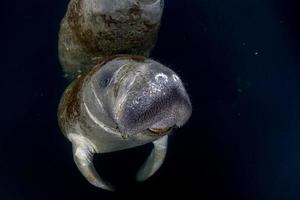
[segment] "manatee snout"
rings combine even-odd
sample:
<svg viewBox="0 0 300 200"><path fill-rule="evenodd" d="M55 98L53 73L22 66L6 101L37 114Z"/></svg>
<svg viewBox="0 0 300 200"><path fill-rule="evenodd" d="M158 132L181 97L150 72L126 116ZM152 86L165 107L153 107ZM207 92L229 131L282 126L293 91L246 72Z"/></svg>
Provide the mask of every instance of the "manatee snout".
<svg viewBox="0 0 300 200"><path fill-rule="evenodd" d="M179 77L170 69L156 62L152 62L144 64L137 65L134 70L130 70L121 76L114 108L114 118L121 132L131 135L147 130L167 130L173 127L181 127L189 118L193 109L188 95Z"/></svg>

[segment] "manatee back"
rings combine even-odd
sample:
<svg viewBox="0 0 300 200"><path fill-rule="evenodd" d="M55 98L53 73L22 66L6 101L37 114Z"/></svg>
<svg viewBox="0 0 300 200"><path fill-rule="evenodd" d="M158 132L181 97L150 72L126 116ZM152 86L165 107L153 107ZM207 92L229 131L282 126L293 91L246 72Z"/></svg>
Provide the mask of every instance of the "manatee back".
<svg viewBox="0 0 300 200"><path fill-rule="evenodd" d="M138 55L148 57L155 44L160 24L160 21L163 10L163 0L74 0L70 0L66 14L61 23L59 35L59 58L66 76L72 79L80 75L88 72L92 67L101 62L108 57L119 54L125 54Z"/></svg>

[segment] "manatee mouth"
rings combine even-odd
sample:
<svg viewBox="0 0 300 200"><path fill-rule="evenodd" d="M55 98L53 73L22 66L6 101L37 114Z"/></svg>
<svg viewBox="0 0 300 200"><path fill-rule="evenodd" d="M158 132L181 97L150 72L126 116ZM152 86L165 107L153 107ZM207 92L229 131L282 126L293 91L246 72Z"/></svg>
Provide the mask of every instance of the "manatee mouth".
<svg viewBox="0 0 300 200"><path fill-rule="evenodd" d="M151 136L154 137L161 137L172 133L173 131L174 133L175 128L178 128L175 126L171 127L165 128L149 128L144 131L145 135Z"/></svg>
<svg viewBox="0 0 300 200"><path fill-rule="evenodd" d="M170 127L168 128L149 128L148 130L154 133L163 133L168 131L172 128Z"/></svg>

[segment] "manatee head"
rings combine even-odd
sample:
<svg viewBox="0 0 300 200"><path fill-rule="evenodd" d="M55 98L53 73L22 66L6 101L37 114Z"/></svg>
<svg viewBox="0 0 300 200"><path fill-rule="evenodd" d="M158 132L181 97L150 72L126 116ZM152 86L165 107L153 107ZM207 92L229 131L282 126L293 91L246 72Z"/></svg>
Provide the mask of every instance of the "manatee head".
<svg viewBox="0 0 300 200"><path fill-rule="evenodd" d="M116 58L105 63L94 75L94 82L97 86L96 94L109 118L115 123L121 133L129 136L147 131L159 134L166 132L175 127L180 127L188 121L192 111L192 106L188 95L180 79L176 73L167 67L153 60L142 57L137 57L132 56Z"/></svg>

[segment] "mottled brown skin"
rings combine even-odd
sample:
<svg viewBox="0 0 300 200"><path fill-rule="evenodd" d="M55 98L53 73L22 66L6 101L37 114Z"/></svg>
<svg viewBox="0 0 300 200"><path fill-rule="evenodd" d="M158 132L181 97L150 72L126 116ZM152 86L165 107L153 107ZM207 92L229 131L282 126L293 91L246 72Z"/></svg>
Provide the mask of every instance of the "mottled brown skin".
<svg viewBox="0 0 300 200"><path fill-rule="evenodd" d="M153 24L142 17L141 9L138 4L134 6L125 13L121 10L117 19L115 19L109 15L98 15L88 19L83 9L83 0L72 0L69 5L67 13L61 23L61 27L59 35L59 57L62 65L67 76L73 78L81 74L85 74L89 69L102 61L103 59L112 55L121 54L141 55L142 56L148 57L155 44L158 30L160 25L159 22ZM88 25L85 21L89 20Z"/></svg>
<svg viewBox="0 0 300 200"><path fill-rule="evenodd" d="M69 128L64 128L66 127L70 127L70 123L71 124L79 118L80 114L80 104L79 100L80 90L82 87L83 80L84 76L81 76L71 83L65 91L64 94L61 99L60 102L58 109L58 120L59 126L63 133L67 134L65 130Z"/></svg>

